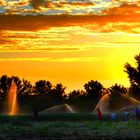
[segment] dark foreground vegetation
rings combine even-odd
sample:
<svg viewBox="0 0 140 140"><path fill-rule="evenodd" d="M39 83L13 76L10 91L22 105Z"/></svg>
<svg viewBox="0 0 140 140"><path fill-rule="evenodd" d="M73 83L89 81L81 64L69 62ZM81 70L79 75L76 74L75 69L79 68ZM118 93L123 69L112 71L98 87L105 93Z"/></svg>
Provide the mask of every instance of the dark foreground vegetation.
<svg viewBox="0 0 140 140"><path fill-rule="evenodd" d="M136 121L135 118L130 118L128 122L123 120L123 116L120 115L118 119L116 120L111 120L108 115L104 116L104 118L102 121L98 121L96 117L96 114L78 114L64 113L62 114L47 114L44 116L40 116L37 121L34 119L32 115L16 116L0 116L0 139L21 139L19 140L26 139L38 139L73 139L71 140L78 139L82 140L81 139L85 140L90 139L139 139L140 135L140 121Z"/></svg>

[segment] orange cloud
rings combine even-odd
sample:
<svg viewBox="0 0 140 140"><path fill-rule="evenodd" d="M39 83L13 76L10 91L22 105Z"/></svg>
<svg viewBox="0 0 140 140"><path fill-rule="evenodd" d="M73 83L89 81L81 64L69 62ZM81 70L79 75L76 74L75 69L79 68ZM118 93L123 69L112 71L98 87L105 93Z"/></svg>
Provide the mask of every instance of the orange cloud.
<svg viewBox="0 0 140 140"><path fill-rule="evenodd" d="M9 40L10 39L0 38L0 45L5 44L15 44L15 41Z"/></svg>
<svg viewBox="0 0 140 140"><path fill-rule="evenodd" d="M2 6L6 5L5 0L1 0L0 2L0 6Z"/></svg>
<svg viewBox="0 0 140 140"><path fill-rule="evenodd" d="M140 6L136 4L122 4L122 5L118 7L114 7L109 9L104 10L103 13L106 15L129 15L136 14L140 14Z"/></svg>
<svg viewBox="0 0 140 140"><path fill-rule="evenodd" d="M130 3L136 2L140 2L140 0L113 0L113 2L117 1L117 2Z"/></svg>
<svg viewBox="0 0 140 140"><path fill-rule="evenodd" d="M15 15L11 15L3 16L5 15L0 15L0 30L16 30L25 31L44 30L42 29L46 30L53 27L62 27L79 26L83 26L88 28L92 28L93 27L98 30L104 32L104 28L106 30L107 27L110 27L107 29L113 30L110 28L116 29L121 27L121 29L125 29L125 31L127 27L130 31L133 27L137 28L137 30L140 25L140 14L125 15L121 15L117 14L118 15L112 15L108 13L108 15L97 16L95 15L81 15L77 16L67 15L61 15L45 16L41 15L35 16L25 16Z"/></svg>
<svg viewBox="0 0 140 140"><path fill-rule="evenodd" d="M106 58L102 57L104 58L96 57L85 57L73 58L75 57L71 58L23 58L19 57L21 58L0 58L0 61L41 61L45 62L43 61L50 62L83 62L98 61L105 61L103 60L108 59Z"/></svg>

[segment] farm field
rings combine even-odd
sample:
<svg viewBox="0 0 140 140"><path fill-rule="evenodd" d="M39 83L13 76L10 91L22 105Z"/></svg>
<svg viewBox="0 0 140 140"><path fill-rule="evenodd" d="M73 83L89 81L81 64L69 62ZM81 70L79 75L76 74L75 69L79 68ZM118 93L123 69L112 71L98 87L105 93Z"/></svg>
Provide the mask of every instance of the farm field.
<svg viewBox="0 0 140 140"><path fill-rule="evenodd" d="M68 113L65 113L61 114L48 114L40 116L37 120L34 119L32 115L9 116L1 115L0 118L0 139L32 139L84 139L135 139L139 139L140 137L140 122L135 120L135 118L131 118L127 121L123 121L123 116L119 115L119 117L115 120L111 120L108 115L104 116L104 118L102 121L98 121L95 114L83 114L73 113L75 114Z"/></svg>

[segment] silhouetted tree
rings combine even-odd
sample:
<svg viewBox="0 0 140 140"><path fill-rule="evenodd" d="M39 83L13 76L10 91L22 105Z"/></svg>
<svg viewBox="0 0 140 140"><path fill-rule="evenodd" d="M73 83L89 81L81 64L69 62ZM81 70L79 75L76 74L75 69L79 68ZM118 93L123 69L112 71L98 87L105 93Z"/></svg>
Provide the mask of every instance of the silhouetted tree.
<svg viewBox="0 0 140 140"><path fill-rule="evenodd" d="M66 87L62 87L64 86L60 83L61 84L57 84L53 89L53 90L51 94L52 98L55 103L60 103L64 102L66 96L65 91Z"/></svg>
<svg viewBox="0 0 140 140"><path fill-rule="evenodd" d="M116 82L116 84L110 87L109 89L112 95L113 94L126 94L127 92L127 88L126 88L122 85L118 85Z"/></svg>
<svg viewBox="0 0 140 140"><path fill-rule="evenodd" d="M94 81L92 80L90 81L84 85L85 89L89 96L93 97L98 100L101 96L102 94L102 92L104 88L102 84L97 81Z"/></svg>
<svg viewBox="0 0 140 140"><path fill-rule="evenodd" d="M25 96L23 95L30 95L32 91L32 85L30 81L23 79L22 80L17 76L12 76L11 79L11 81L14 81L17 86L17 93L19 96L21 95Z"/></svg>
<svg viewBox="0 0 140 140"><path fill-rule="evenodd" d="M78 103L80 99L83 103L83 100L86 100L87 94L85 91L81 90L74 90L72 91L68 94L68 101L71 102L75 102L76 103L77 102Z"/></svg>
<svg viewBox="0 0 140 140"><path fill-rule="evenodd" d="M131 85L129 90L131 94L135 96L140 99L140 54L139 54L134 57L134 58L136 62L136 66L134 68L132 65L128 63L126 63L124 67L126 69L124 70L128 75L128 77Z"/></svg>
<svg viewBox="0 0 140 140"><path fill-rule="evenodd" d="M6 97L10 88L12 81L14 81L17 87L17 94L20 95L24 93L29 93L31 89L32 85L31 87L31 83L29 87L29 82L27 85L27 80L25 81L26 80L22 80L24 81L20 80L20 78L16 76L8 77L7 75L3 75L0 79L0 86L1 90L0 91L2 96L5 97Z"/></svg>
<svg viewBox="0 0 140 140"><path fill-rule="evenodd" d="M30 82L26 80L22 79L24 80L22 80L17 76L8 77L7 75L3 75L0 79L0 94L1 102L3 105L4 107L7 100L8 95L12 82L12 81L16 84L17 88L17 96L18 104L21 105L25 105L26 103L30 103L30 97L31 97L30 95L32 91L32 86Z"/></svg>
<svg viewBox="0 0 140 140"><path fill-rule="evenodd" d="M75 90L71 91L68 95L68 101L67 99L68 104L72 106L75 110L75 111L82 112L92 112L97 104L101 96L101 95L98 97L97 98L95 93L95 95L89 95L86 91L80 90Z"/></svg>
<svg viewBox="0 0 140 140"><path fill-rule="evenodd" d="M121 95L126 95L127 93L127 88L125 88L125 87L121 85L116 84L114 85L113 85L109 88L110 92L109 96L110 96L109 100L109 104L110 110L115 109L119 109L117 108L121 107L123 101L122 98L123 96Z"/></svg>
<svg viewBox="0 0 140 140"><path fill-rule="evenodd" d="M45 94L49 93L52 89L52 84L48 81L44 80L40 80L36 82L34 87L34 91L32 92L39 94Z"/></svg>
<svg viewBox="0 0 140 140"><path fill-rule="evenodd" d="M24 95L30 95L32 93L33 87L30 81L23 79L22 82L22 86L19 92L23 94Z"/></svg>
<svg viewBox="0 0 140 140"><path fill-rule="evenodd" d="M77 100L80 96L81 95L81 91L79 90L75 90L71 91L68 95L68 97L69 101L73 101Z"/></svg>
<svg viewBox="0 0 140 140"><path fill-rule="evenodd" d="M17 85L18 98L20 105L24 105L22 106L30 104L32 91L33 89L33 87L30 81L23 79L21 80L17 78L18 80L15 82Z"/></svg>
<svg viewBox="0 0 140 140"><path fill-rule="evenodd" d="M51 83L48 81L42 80L40 80L36 82L34 88L33 92L35 93L35 96L33 96L32 105L33 103L33 108L39 108L39 110L41 110L54 105L62 103L65 101L66 94L65 93L65 88L66 90L65 86L64 88L62 84L57 84L57 85L53 87Z"/></svg>
<svg viewBox="0 0 140 140"><path fill-rule="evenodd" d="M7 94L10 88L11 82L10 76L9 78L7 75L3 75L2 77L1 75L0 82L0 98L3 99L1 100L6 99Z"/></svg>

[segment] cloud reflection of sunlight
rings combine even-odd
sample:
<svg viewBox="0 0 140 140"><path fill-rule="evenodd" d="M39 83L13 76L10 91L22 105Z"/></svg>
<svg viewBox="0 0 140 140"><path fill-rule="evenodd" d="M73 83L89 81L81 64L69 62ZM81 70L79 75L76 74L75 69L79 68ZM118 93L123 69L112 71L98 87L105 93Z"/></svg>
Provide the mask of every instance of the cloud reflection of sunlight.
<svg viewBox="0 0 140 140"><path fill-rule="evenodd" d="M106 86L113 84L113 82L118 82L121 84L128 84L127 76L123 70L125 62L132 62L132 60L137 53L140 52L140 37L139 22L125 22L120 19L119 18L118 22L114 21L109 22L112 17L111 15L106 22L98 21L99 19L104 20L96 16L94 23L82 23L82 20L72 22L63 22L57 26L53 25L41 24L36 29L30 28L20 30L14 26L13 28L5 30L0 31L0 64L2 67L0 70L0 74L16 74L24 77L24 76L34 81L38 77L49 80L58 81L73 87L76 85L80 86L85 82L92 79L102 81ZM55 21L59 21L58 19Z"/></svg>

